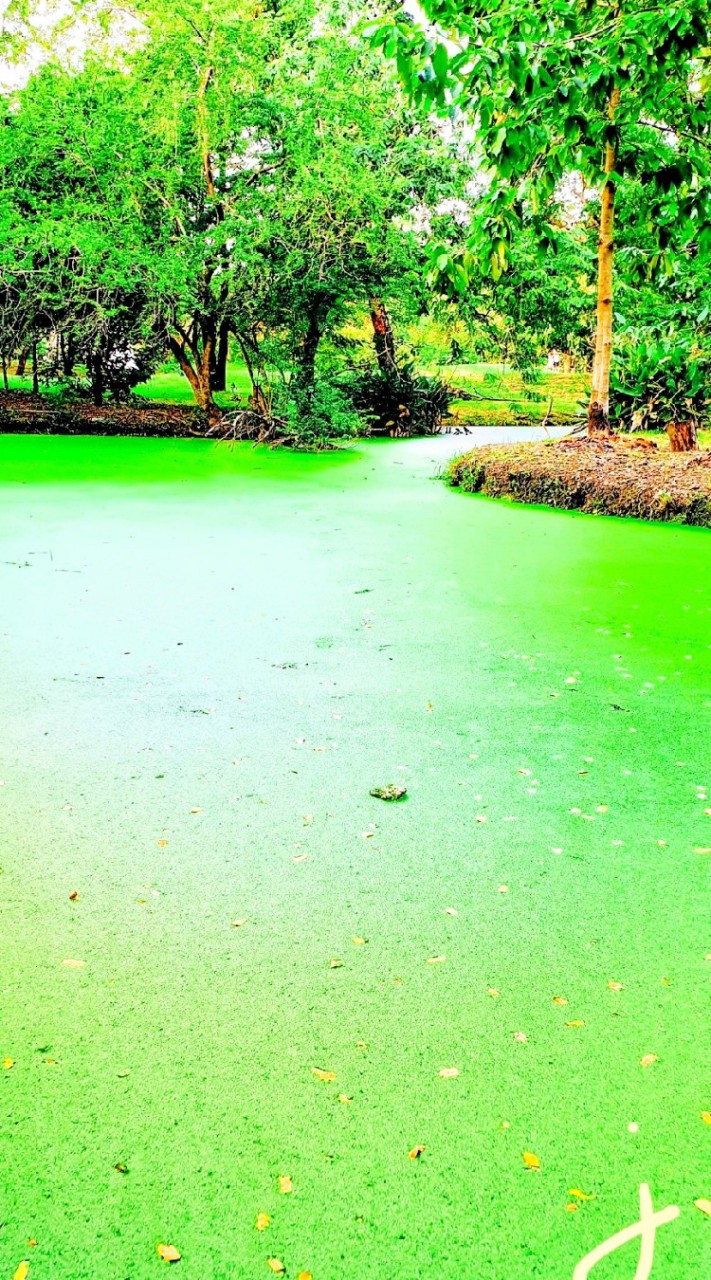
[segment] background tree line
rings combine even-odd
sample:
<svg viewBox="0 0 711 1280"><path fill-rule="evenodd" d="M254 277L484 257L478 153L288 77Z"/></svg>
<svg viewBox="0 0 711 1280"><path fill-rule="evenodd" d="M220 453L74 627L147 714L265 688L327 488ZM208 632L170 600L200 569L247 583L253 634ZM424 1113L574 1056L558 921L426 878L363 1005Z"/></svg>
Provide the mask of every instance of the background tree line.
<svg viewBox="0 0 711 1280"><path fill-rule="evenodd" d="M277 418L300 438L318 440L360 429L429 429L447 406L442 379L423 374L415 352L398 340L405 323L428 314L465 332L469 353L533 370L552 346L593 367L590 426L646 425L705 414L711 341L711 291L704 266L709 237L708 20L700 3L645 10L559 0L551 7L517 0L461 7L456 0L429 0L427 26L373 12L375 35L363 37L361 5L314 2L138 1L123 40L111 6L79 59L49 58L6 101L0 137L0 351L4 373L14 360L70 385L83 384L98 405L107 393L125 397L172 354L208 426L226 389L228 353L239 356L250 376L252 413ZM345 335L354 314L370 327L369 347Z"/></svg>

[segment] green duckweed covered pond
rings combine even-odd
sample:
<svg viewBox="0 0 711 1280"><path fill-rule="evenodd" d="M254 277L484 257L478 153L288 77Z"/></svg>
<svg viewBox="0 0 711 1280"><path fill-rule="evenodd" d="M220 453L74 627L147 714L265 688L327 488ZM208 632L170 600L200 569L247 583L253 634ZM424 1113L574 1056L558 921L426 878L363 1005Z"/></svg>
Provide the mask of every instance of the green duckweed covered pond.
<svg viewBox="0 0 711 1280"><path fill-rule="evenodd" d="M30 1261L30 1280L148 1280L167 1271L155 1246L174 1245L184 1280L269 1277L269 1259L315 1279L567 1280L584 1254L639 1217L639 1184L648 1183L656 1209L678 1205L680 1216L656 1233L654 1279L702 1280L711 1270L711 1220L694 1202L711 1196L711 1075L709 1071L711 589L708 532L519 507L450 492L435 476L453 442L375 442L321 458L181 441L1 437L0 442L0 710L2 729L0 884L0 1276ZM595 1267L595 1280L632 1278L640 1246L632 1242ZM368 792L390 782L408 787L405 801L387 805Z"/></svg>

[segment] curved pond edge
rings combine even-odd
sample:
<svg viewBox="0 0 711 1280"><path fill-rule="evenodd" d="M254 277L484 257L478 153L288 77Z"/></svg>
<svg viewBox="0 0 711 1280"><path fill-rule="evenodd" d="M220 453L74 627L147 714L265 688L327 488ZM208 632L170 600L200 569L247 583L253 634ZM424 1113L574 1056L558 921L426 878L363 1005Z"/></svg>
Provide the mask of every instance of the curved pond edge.
<svg viewBox="0 0 711 1280"><path fill-rule="evenodd" d="M711 527L711 449L676 455L657 448L654 442L643 440L599 440L566 438L560 441L485 445L452 459L443 475L448 484L464 491L521 502L589 513Z"/></svg>

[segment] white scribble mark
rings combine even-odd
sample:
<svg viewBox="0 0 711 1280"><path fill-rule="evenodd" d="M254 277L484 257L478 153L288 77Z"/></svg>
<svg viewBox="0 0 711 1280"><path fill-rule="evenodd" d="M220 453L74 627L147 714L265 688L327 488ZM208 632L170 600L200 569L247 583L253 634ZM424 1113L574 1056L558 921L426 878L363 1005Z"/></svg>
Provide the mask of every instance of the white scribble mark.
<svg viewBox="0 0 711 1280"><path fill-rule="evenodd" d="M579 1262L573 1274L573 1280L586 1280L594 1266L609 1254L639 1236L641 1240L639 1260L633 1280L649 1280L653 1263L656 1228L666 1224L679 1217L680 1209L676 1206L670 1206L658 1212L654 1212L650 1190L647 1184L641 1184L639 1189L640 1203L640 1217L637 1223L624 1229L594 1249Z"/></svg>

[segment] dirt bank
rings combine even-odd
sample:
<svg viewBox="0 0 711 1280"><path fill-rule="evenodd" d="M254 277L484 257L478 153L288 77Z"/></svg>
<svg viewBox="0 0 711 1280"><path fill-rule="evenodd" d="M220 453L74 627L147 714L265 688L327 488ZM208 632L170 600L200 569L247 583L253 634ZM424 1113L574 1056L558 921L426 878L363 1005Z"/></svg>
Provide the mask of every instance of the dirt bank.
<svg viewBox="0 0 711 1280"><path fill-rule="evenodd" d="M496 445L475 449L453 460L446 474L449 483L466 491L587 512L659 520L711 527L711 449L675 455L649 441L616 438L599 441L568 439L532 444Z"/></svg>

